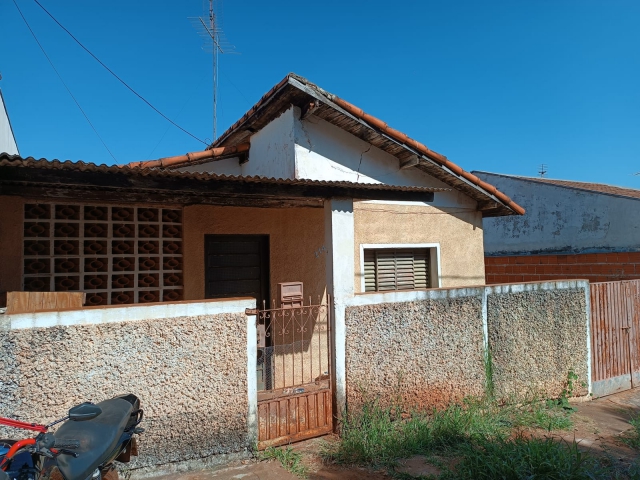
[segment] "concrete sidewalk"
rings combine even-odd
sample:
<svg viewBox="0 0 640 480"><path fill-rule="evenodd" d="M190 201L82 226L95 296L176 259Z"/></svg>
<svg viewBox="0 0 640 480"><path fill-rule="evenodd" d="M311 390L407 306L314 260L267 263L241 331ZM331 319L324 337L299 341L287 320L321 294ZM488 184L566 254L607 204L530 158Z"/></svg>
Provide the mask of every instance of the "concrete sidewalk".
<svg viewBox="0 0 640 480"><path fill-rule="evenodd" d="M606 451L618 457L632 459L637 456L637 452L623 444L619 439L622 433L631 429L629 420L640 415L640 387L612 395L574 405L578 408L574 418L575 427L573 432L563 435L562 438L570 442L575 439L580 446L590 449Z"/></svg>

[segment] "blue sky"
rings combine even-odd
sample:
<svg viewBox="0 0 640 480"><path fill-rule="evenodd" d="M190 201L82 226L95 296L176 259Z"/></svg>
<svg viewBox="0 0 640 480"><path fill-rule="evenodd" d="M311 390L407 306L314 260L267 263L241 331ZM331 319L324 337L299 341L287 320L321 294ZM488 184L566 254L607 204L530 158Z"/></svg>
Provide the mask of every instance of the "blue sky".
<svg viewBox="0 0 640 480"><path fill-rule="evenodd" d="M535 176L541 163L546 163L549 177L640 187L640 134L640 1L396 1L324 1L316 2L225 0L219 4L226 36L240 54L221 56L218 131L222 132L291 70L356 105L446 156L466 169ZM187 18L204 14L203 0L163 1L132 0L40 2L105 63L169 117L200 138L211 140L211 57L201 49L202 42ZM114 163L39 50L11 1L0 2L4 38L0 44L0 83L22 156ZM169 156L203 149L203 145L170 125L122 86L68 37L32 0L17 0L41 43L119 163Z"/></svg>

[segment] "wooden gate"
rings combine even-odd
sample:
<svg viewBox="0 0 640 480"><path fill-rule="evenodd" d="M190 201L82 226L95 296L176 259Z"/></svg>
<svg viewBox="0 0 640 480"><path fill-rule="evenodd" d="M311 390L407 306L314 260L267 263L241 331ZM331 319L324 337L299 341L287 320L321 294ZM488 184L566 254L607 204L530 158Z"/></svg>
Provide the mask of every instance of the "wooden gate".
<svg viewBox="0 0 640 480"><path fill-rule="evenodd" d="M257 310L258 346L258 424L259 428L258 449L285 444L330 433L333 429L333 394L331 374L331 350L330 309L327 300L327 304L309 305L299 307L277 308Z"/></svg>
<svg viewBox="0 0 640 480"><path fill-rule="evenodd" d="M593 396L598 397L640 386L640 355L638 351L640 344L640 280L594 283L590 285L591 311L591 340Z"/></svg>

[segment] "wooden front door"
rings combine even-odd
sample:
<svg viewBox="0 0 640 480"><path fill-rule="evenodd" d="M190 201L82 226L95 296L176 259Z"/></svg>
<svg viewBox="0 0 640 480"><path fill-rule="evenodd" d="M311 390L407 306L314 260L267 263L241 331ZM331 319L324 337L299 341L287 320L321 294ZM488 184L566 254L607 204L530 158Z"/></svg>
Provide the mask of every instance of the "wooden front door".
<svg viewBox="0 0 640 480"><path fill-rule="evenodd" d="M256 298L256 308L264 308L264 302L269 302L269 237L265 235L205 235L205 297L209 299L214 298L250 297ZM264 388L265 376L265 366L262 356L263 352L258 348L258 363L256 371L258 382L258 388Z"/></svg>
<svg viewBox="0 0 640 480"><path fill-rule="evenodd" d="M210 299L215 298L254 297L257 301L256 308L262 308L264 301L269 302L269 237L265 235L205 235L205 298Z"/></svg>

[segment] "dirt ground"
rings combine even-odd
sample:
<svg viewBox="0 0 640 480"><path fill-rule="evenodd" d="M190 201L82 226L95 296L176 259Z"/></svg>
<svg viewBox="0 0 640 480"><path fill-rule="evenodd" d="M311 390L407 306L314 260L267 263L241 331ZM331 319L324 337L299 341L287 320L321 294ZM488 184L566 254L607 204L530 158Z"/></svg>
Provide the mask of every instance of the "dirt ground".
<svg viewBox="0 0 640 480"><path fill-rule="evenodd" d="M640 387L628 391L594 400L572 404L578 409L573 415L574 429L569 432L536 432L536 435L549 436L569 442L576 441L581 449L597 455L606 455L622 467L628 466L638 458L638 452L627 446L620 439L621 434L630 429L629 420L640 413ZM424 475L439 475L440 469L430 464L425 456L416 456L409 459L401 460L398 471L415 476ZM446 463L448 459L440 459Z"/></svg>
<svg viewBox="0 0 640 480"><path fill-rule="evenodd" d="M575 426L572 432L552 433L538 433L542 435L549 435L571 442L575 439L583 449L601 455L606 454L622 465L629 464L637 458L638 452L624 445L620 440L620 435L632 427L628 424L629 419L640 414L640 388L595 400L574 404L578 410L573 416ZM323 442L337 441L337 437L328 436L321 438L309 440L292 445L295 450L303 454L303 461L309 472L308 478L312 480L383 480L391 478L383 471L375 471L364 468L329 465L324 464L319 454ZM266 462L246 461L241 464L232 465L217 469L175 474L157 478L156 480L230 480L234 479L253 480L294 480L298 478L284 470L277 461ZM399 471L415 476L441 473L438 468L430 464L424 456L417 456L400 461Z"/></svg>
<svg viewBox="0 0 640 480"><path fill-rule="evenodd" d="M635 460L638 456L638 452L626 446L620 439L620 435L631 428L628 420L640 414L640 387L632 390L575 405L579 409L574 415L574 431L560 436L567 441L576 440L583 449L591 451L596 454L607 454L625 463Z"/></svg>
<svg viewBox="0 0 640 480"><path fill-rule="evenodd" d="M335 465L328 465L323 462L319 454L321 450L323 442L333 442L338 441L338 437L333 435L315 439L309 440L293 445L293 449L303 454L304 463L309 470L309 480L330 480L334 479L349 480L364 480L369 479L376 480L391 478L383 471L376 471L369 469L357 467L346 467Z"/></svg>

